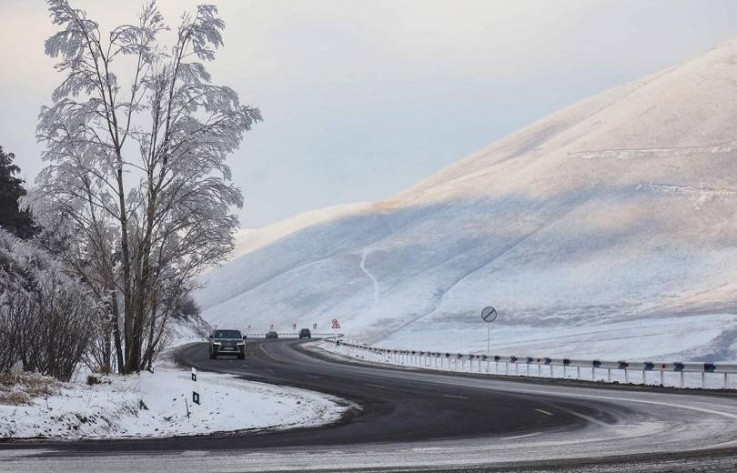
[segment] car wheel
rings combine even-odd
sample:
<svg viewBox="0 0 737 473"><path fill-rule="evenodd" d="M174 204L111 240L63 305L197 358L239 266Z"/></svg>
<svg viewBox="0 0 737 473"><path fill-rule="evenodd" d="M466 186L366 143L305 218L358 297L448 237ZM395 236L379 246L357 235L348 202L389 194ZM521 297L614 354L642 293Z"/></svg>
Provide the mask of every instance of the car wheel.
<svg viewBox="0 0 737 473"><path fill-rule="evenodd" d="M213 352L210 352L209 356L211 360L213 360L217 358L217 354Z"/></svg>

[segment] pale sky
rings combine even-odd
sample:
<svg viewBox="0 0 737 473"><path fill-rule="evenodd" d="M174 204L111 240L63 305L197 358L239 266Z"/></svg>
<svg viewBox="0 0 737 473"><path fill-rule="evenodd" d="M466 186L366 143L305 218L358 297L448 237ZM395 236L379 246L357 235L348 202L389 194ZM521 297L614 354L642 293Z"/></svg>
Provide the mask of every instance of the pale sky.
<svg viewBox="0 0 737 473"><path fill-rule="evenodd" d="M260 107L265 120L248 133L243 146L230 159L234 181L243 189L247 203L239 213L242 227L258 227L304 211L351 202L373 201L388 197L491 142L562 107L606 89L692 58L720 43L737 37L737 2L732 0L461 0L267 0L215 0L226 23L225 45L209 68L215 82L235 88L243 101ZM29 183L42 166L34 134L39 107L50 102L51 91L62 79L53 69L53 61L43 55L43 40L55 31L42 1L0 0L0 145L14 153ZM107 28L134 20L142 1L69 1ZM175 25L181 12L206 0L159 0L159 5L170 25Z"/></svg>

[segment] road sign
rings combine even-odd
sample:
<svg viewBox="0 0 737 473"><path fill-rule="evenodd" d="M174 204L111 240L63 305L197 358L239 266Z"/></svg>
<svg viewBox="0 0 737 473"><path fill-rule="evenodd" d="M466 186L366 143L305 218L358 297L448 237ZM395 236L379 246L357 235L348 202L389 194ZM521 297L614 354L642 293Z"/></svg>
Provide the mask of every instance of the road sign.
<svg viewBox="0 0 737 473"><path fill-rule="evenodd" d="M298 324L294 323L292 325L293 330L296 330L297 325Z"/></svg>
<svg viewBox="0 0 737 473"><path fill-rule="evenodd" d="M274 324L270 324L270 330L273 330L274 328Z"/></svg>
<svg viewBox="0 0 737 473"><path fill-rule="evenodd" d="M498 315L496 309L490 306L488 306L483 309L481 313L481 317L487 324L487 355L490 355L490 332L491 322L495 321Z"/></svg>
<svg viewBox="0 0 737 473"><path fill-rule="evenodd" d="M497 313L496 309L490 306L488 306L482 310L481 316L484 321L490 323L496 320L498 314Z"/></svg>
<svg viewBox="0 0 737 473"><path fill-rule="evenodd" d="M333 319L332 322L332 328L335 329L339 329L341 328L338 320L337 319Z"/></svg>
<svg viewBox="0 0 737 473"><path fill-rule="evenodd" d="M313 323L313 330L317 330L317 323Z"/></svg>

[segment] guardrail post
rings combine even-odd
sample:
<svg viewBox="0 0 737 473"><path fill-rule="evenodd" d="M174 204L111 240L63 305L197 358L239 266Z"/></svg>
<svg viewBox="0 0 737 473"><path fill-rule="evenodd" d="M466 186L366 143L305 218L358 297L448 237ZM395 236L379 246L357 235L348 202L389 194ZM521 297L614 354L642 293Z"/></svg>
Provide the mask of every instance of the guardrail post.
<svg viewBox="0 0 737 473"><path fill-rule="evenodd" d="M664 371L661 370L660 375L660 384L663 386L665 386L664 375Z"/></svg>
<svg viewBox="0 0 737 473"><path fill-rule="evenodd" d="M702 371L702 389L705 389L706 387L706 377L705 379L706 372L704 371Z"/></svg>
<svg viewBox="0 0 737 473"><path fill-rule="evenodd" d="M625 383L629 383L629 372L627 368L624 368L625 378Z"/></svg>
<svg viewBox="0 0 737 473"><path fill-rule="evenodd" d="M680 376L680 387L682 388L684 387L685 379L685 372L683 371L681 371Z"/></svg>
<svg viewBox="0 0 737 473"><path fill-rule="evenodd" d="M577 375L576 379L580 379L581 377L580 370L580 366L577 366Z"/></svg>
<svg viewBox="0 0 737 473"><path fill-rule="evenodd" d="M509 375L509 362L505 362L505 374L508 375Z"/></svg>
<svg viewBox="0 0 737 473"><path fill-rule="evenodd" d="M727 389L728 387L728 373L724 373L724 389Z"/></svg>
<svg viewBox="0 0 737 473"><path fill-rule="evenodd" d="M611 382L611 368L607 368L607 381L610 382Z"/></svg>
<svg viewBox="0 0 737 473"><path fill-rule="evenodd" d="M563 369L563 378L566 378L567 376L567 372L566 368L567 366L564 362Z"/></svg>
<svg viewBox="0 0 737 473"><path fill-rule="evenodd" d="M552 378L554 375L553 365L552 364L549 366L550 370L550 377ZM565 370L565 367L564 368Z"/></svg>
<svg viewBox="0 0 737 473"><path fill-rule="evenodd" d="M543 376L541 374L541 365L538 360L537 366L538 370L537 369L538 373L538 377L539 377Z"/></svg>
<svg viewBox="0 0 737 473"><path fill-rule="evenodd" d="M596 377L595 372L595 366L592 366L591 373L592 373L591 377L592 381L595 381Z"/></svg>
<svg viewBox="0 0 737 473"><path fill-rule="evenodd" d="M647 381L646 376L646 371L643 367L642 376L642 384L644 385L648 384L645 382Z"/></svg>

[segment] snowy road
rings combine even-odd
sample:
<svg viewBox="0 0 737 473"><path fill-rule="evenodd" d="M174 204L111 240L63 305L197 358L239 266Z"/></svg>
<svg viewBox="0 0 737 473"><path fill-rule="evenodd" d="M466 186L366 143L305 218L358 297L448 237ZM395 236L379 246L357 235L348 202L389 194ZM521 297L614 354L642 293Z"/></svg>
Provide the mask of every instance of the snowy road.
<svg viewBox="0 0 737 473"><path fill-rule="evenodd" d="M303 350L294 341L251 344L246 362L231 360L208 360L204 345L189 346L181 353L182 360L199 368L238 373L248 378L322 391L361 404L362 412L354 412L339 425L250 436L195 437L158 440L50 444L0 443L0 471L177 471L462 471L735 471L737 460L737 398L730 396L701 395L540 384L406 370L347 363Z"/></svg>

